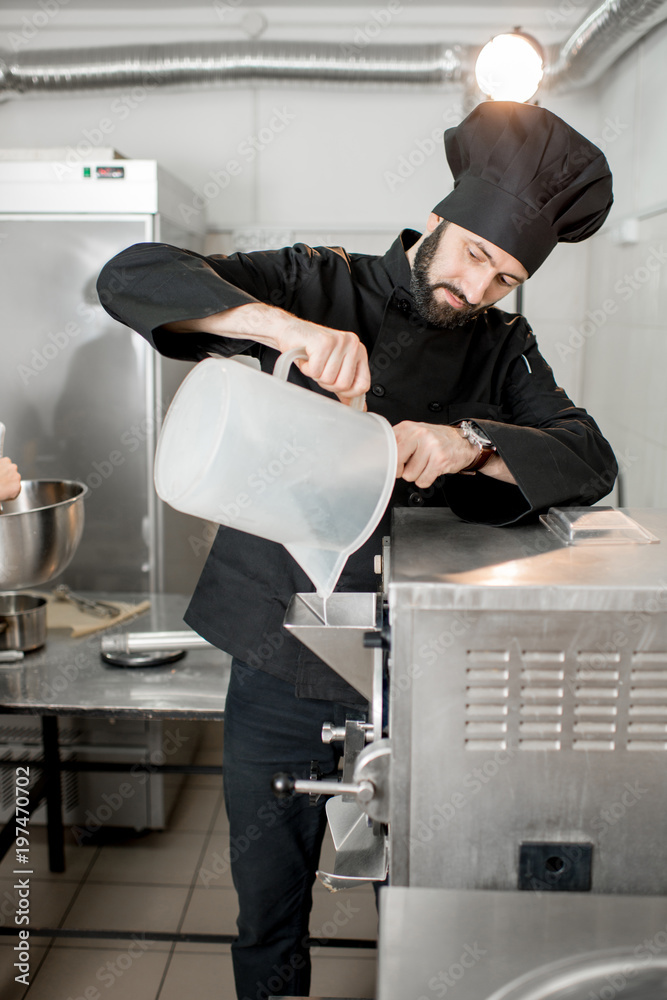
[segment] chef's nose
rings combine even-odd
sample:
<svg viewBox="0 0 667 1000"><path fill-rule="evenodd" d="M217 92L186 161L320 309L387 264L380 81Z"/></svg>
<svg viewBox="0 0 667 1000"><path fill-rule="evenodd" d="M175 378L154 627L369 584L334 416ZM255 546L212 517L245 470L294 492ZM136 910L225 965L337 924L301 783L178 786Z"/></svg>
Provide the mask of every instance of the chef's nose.
<svg viewBox="0 0 667 1000"><path fill-rule="evenodd" d="M489 285L489 280L488 275L478 273L467 275L461 282L461 288L469 304L473 306L478 306L483 300Z"/></svg>

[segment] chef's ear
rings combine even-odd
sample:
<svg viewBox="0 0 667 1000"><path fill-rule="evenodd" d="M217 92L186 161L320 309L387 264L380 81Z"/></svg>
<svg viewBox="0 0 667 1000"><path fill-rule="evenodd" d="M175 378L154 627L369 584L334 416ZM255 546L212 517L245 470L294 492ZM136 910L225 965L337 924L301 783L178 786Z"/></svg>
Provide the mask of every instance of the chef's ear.
<svg viewBox="0 0 667 1000"><path fill-rule="evenodd" d="M431 212L429 216L427 221L426 228L429 233L432 233L443 220L439 216L432 212Z"/></svg>

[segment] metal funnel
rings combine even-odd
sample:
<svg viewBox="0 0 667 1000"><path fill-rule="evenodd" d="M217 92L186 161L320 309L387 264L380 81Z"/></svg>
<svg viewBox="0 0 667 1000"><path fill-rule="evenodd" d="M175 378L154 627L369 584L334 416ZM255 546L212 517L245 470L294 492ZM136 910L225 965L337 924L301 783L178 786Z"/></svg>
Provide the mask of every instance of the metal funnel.
<svg viewBox="0 0 667 1000"><path fill-rule="evenodd" d="M352 686L370 701L372 697L373 677L373 649L365 648L363 642L364 633L368 631L380 631L381 624L378 620L378 595L374 593L334 593L325 601L315 593L297 593L292 597L285 616L284 626Z"/></svg>

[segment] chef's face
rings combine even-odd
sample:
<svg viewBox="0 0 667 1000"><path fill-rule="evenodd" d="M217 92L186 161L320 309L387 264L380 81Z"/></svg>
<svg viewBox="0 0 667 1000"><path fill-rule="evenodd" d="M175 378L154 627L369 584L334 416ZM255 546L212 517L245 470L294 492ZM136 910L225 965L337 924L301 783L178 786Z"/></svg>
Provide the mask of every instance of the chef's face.
<svg viewBox="0 0 667 1000"><path fill-rule="evenodd" d="M449 328L463 325L480 312L497 302L528 278L528 273L517 260L501 249L471 232L431 214L427 226L427 232L408 255L412 265L411 290L419 313L431 324Z"/></svg>

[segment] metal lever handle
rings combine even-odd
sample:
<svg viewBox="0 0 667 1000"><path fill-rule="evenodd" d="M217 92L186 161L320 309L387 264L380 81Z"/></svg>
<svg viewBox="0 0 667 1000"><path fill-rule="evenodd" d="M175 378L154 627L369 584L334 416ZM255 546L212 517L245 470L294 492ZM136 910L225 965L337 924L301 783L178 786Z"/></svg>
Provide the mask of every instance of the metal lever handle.
<svg viewBox="0 0 667 1000"><path fill-rule="evenodd" d="M333 723L325 722L322 727L321 736L322 743L328 744L335 742L341 742L345 740L346 736L346 730L344 726L340 727L336 727ZM360 723L360 728L365 731L365 738L366 742L371 742L373 738L373 727L371 723Z"/></svg>
<svg viewBox="0 0 667 1000"><path fill-rule="evenodd" d="M288 798L300 793L315 795L336 795L343 794L354 795L360 802L365 803L371 801L375 794L375 788L371 781L364 780L358 783L327 780L296 779L292 774L281 772L273 776L272 783L272 789L277 798Z"/></svg>

